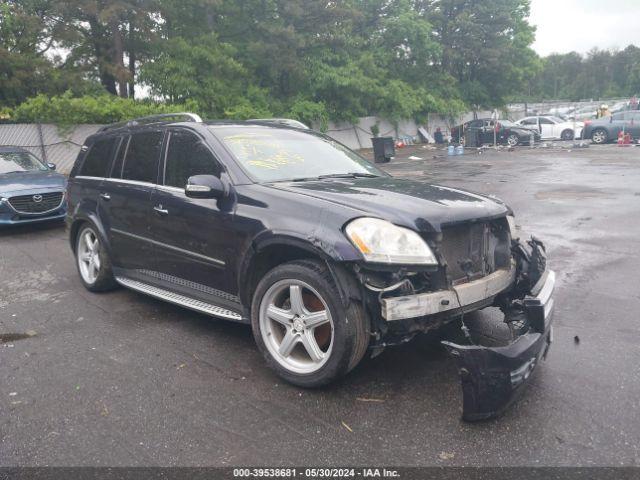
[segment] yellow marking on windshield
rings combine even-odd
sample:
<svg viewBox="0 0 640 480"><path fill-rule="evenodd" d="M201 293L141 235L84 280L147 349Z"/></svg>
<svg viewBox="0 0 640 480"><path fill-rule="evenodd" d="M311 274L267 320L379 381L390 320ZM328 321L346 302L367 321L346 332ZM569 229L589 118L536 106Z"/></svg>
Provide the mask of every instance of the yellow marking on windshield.
<svg viewBox="0 0 640 480"><path fill-rule="evenodd" d="M255 167L274 170L292 164L298 164L304 162L304 157L300 154L292 151L282 144L280 140L268 135L257 135L240 134L224 137L224 141L228 144L238 158L243 162Z"/></svg>

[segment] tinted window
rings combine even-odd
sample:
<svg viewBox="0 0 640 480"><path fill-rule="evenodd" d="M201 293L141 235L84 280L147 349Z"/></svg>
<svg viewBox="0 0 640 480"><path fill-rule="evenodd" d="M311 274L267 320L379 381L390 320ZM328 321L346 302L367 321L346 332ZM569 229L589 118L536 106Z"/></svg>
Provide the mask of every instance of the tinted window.
<svg viewBox="0 0 640 480"><path fill-rule="evenodd" d="M158 162L163 138L163 132L148 132L133 134L130 139L126 155L122 176L123 179L133 180L145 182L156 183Z"/></svg>
<svg viewBox="0 0 640 480"><path fill-rule="evenodd" d="M111 178L121 178L122 173L122 169L124 161L124 157L127 150L128 141L130 137L126 136L128 137L123 137L120 143L113 165L111 172Z"/></svg>
<svg viewBox="0 0 640 480"><path fill-rule="evenodd" d="M113 153L113 150L116 143L116 138L106 138L108 139L97 140L90 148L85 158L78 175L84 176L101 177L105 177L107 173Z"/></svg>
<svg viewBox="0 0 640 480"><path fill-rule="evenodd" d="M545 124L549 125L550 124L554 124L554 122L549 119L544 117L540 117L540 124Z"/></svg>
<svg viewBox="0 0 640 480"><path fill-rule="evenodd" d="M520 123L524 125L537 125L537 120L534 116L533 118L526 118L522 120L521 121Z"/></svg>
<svg viewBox="0 0 640 480"><path fill-rule="evenodd" d="M482 127L484 122L481 120L475 120L469 123L470 128L471 127Z"/></svg>
<svg viewBox="0 0 640 480"><path fill-rule="evenodd" d="M165 172L165 185L182 188L186 186L187 180L190 176L202 174L220 175L220 168L218 163L201 139L194 134L186 131L171 131L166 161Z"/></svg>

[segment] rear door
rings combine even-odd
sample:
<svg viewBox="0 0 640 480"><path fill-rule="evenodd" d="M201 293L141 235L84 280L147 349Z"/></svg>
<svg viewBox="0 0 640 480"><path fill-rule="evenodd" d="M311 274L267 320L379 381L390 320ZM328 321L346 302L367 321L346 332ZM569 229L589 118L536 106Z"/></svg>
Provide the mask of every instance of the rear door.
<svg viewBox="0 0 640 480"><path fill-rule="evenodd" d="M124 137L114 162L110 177L104 181L101 188L99 206L100 216L110 238L113 264L115 268L130 270L147 270L153 262L154 247L150 235L152 212L151 196L157 182L160 156L164 134L163 130L147 130Z"/></svg>
<svg viewBox="0 0 640 480"><path fill-rule="evenodd" d="M234 248L235 236L232 226L232 209L224 204L226 200L188 198L185 194L185 187L190 176L202 174L221 176L222 166L212 151L198 133L186 128L172 128L168 133L164 166L158 187L153 194L152 235L156 242L157 253L156 268L162 281L174 283L174 288L181 286L197 291L186 292L197 297L197 292L204 293L207 297L214 296L219 297L217 304L234 307L226 301L236 302L237 298L232 293L236 290L233 273L228 271L229 254Z"/></svg>
<svg viewBox="0 0 640 480"><path fill-rule="evenodd" d="M72 172L73 181L70 182L68 195L73 202L80 202L84 203L83 209L90 211L96 211L99 216L100 196L105 177L108 177L108 171L111 165L111 161L120 141L120 137L104 137L95 141L89 146L87 151L81 164L77 166L77 171Z"/></svg>

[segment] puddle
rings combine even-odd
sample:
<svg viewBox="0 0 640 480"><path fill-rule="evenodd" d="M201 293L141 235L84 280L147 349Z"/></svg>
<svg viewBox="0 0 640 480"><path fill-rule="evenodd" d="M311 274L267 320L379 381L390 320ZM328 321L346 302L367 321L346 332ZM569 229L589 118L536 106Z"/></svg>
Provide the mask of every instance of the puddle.
<svg viewBox="0 0 640 480"><path fill-rule="evenodd" d="M16 341L33 337L37 334L33 331L28 331L24 333L0 333L0 343L10 343Z"/></svg>
<svg viewBox="0 0 640 480"><path fill-rule="evenodd" d="M535 197L540 200L576 200L594 198L611 198L610 194L602 190L590 187L574 186L570 186L562 188L535 193Z"/></svg>

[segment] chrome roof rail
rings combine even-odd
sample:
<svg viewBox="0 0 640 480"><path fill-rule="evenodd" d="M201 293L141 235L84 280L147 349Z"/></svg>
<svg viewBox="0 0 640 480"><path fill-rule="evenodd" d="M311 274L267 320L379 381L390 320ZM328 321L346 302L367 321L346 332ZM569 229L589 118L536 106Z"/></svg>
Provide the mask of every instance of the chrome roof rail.
<svg viewBox="0 0 640 480"><path fill-rule="evenodd" d="M120 122L104 126L97 131L102 132L125 127L131 127L135 126L174 121L185 121L202 123L202 118L198 115L194 113L184 112L173 113L159 114L141 117L136 118L128 121Z"/></svg>

